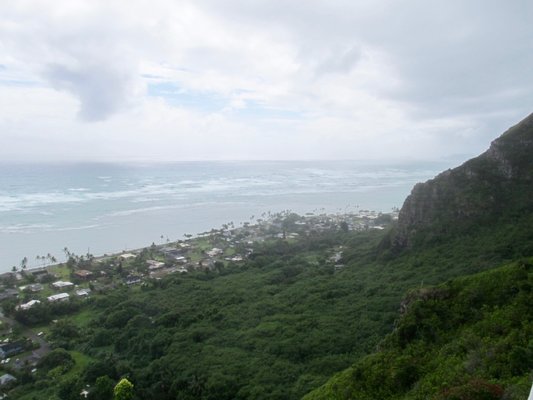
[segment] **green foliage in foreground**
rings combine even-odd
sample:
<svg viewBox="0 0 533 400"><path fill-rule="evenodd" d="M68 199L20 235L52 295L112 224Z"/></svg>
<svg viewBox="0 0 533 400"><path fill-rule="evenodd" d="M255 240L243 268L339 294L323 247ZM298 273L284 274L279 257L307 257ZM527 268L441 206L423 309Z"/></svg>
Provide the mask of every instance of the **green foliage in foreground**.
<svg viewBox="0 0 533 400"><path fill-rule="evenodd" d="M379 351L362 359L351 368L338 375L321 388L304 397L305 400L340 399L406 399L469 400L526 399L529 391L533 366L533 264L524 261L469 277L449 281L439 286L411 292L406 299L407 312L401 317L395 329L382 343Z"/></svg>

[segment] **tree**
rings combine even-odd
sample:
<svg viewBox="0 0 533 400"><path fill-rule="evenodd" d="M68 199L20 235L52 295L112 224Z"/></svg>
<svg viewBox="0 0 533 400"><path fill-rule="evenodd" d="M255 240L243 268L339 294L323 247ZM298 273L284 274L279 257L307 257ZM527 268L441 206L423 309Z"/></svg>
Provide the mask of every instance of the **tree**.
<svg viewBox="0 0 533 400"><path fill-rule="evenodd" d="M132 383L127 379L126 378L122 378L113 389L114 396L113 399L116 400L129 400L133 399L134 394L133 387L134 387Z"/></svg>
<svg viewBox="0 0 533 400"><path fill-rule="evenodd" d="M28 258L26 257L24 257L21 261L20 265L22 270L25 270L27 267L28 262Z"/></svg>
<svg viewBox="0 0 533 400"><path fill-rule="evenodd" d="M340 228L343 232L347 233L349 230L349 226L347 222L346 221L342 221L340 224Z"/></svg>
<svg viewBox="0 0 533 400"><path fill-rule="evenodd" d="M57 367L62 367L63 371L67 371L74 366L75 362L71 355L66 350L61 348L58 348L53 350L42 358L39 360L38 367L43 369L47 371L53 369Z"/></svg>
<svg viewBox="0 0 533 400"><path fill-rule="evenodd" d="M89 395L89 399L93 400L111 400L113 395L114 387L114 381L106 375L97 378L94 387L91 391Z"/></svg>

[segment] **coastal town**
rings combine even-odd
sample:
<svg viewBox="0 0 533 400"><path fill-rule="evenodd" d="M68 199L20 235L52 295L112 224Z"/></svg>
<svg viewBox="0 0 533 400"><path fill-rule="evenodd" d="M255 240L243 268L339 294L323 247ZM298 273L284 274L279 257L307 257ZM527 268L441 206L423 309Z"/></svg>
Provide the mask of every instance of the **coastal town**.
<svg viewBox="0 0 533 400"><path fill-rule="evenodd" d="M142 290L143 286L159 281L170 275L196 273L218 273L241 265L252 257L261 243L278 241L295 242L328 232L345 231L382 230L398 217L397 210L386 214L365 210L356 213L342 214L307 214L303 216L288 212L267 215L236 226L231 222L219 228L194 236L186 234L183 240L169 241L134 250L125 250L121 253L96 257L90 254L79 256L64 248L65 262L53 263L36 268L25 268L24 261L20 268L13 267L11 271L0 275L0 303L2 307L0 318L0 400L3 396L2 392L16 385L21 372L32 374L38 372L40 359L57 346L58 335L54 333L54 326L60 319L55 316L68 314L81 308L83 302L96 296L104 296L115 289L127 287L133 290ZM342 261L342 246L330 249L327 261L336 272L344 268ZM35 327L34 317L47 312L54 316L51 323Z"/></svg>

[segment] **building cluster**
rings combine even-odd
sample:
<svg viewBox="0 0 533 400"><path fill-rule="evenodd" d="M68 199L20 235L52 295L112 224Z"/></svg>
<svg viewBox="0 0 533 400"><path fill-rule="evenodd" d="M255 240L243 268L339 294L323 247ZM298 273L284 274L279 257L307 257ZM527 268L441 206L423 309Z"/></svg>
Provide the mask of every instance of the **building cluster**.
<svg viewBox="0 0 533 400"><path fill-rule="evenodd" d="M28 310L43 302L54 303L67 301L73 297L83 298L89 296L92 290L105 291L123 284L130 286L142 283L150 279L160 279L170 274L181 274L197 270L212 271L230 265L241 263L253 254L255 244L271 240L299 240L329 231L359 231L369 229L381 229L398 216L396 211L390 214L383 214L367 210L361 210L356 213L334 214L317 214L309 213L304 216L288 213L270 214L268 218L255 220L255 224L245 223L238 227L226 224L222 228L199 234L195 238L123 253L118 255L96 258L88 265L70 270L71 280L58 279L60 275L54 275L50 267L27 270L22 274L13 272L0 275L0 280L16 283L24 279L24 274L31 283L19 286L18 290L8 287L0 288L0 300L8 298L26 299L17 305L17 309L24 311ZM342 251L338 250L332 255L331 262L337 270L342 268Z"/></svg>

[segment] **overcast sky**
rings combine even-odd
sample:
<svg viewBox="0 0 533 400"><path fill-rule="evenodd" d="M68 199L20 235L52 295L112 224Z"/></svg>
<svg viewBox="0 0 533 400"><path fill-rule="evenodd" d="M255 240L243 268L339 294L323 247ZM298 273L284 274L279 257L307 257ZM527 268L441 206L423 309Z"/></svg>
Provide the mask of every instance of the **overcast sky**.
<svg viewBox="0 0 533 400"><path fill-rule="evenodd" d="M334 0L198 0L190 1L168 0L90 0L16 1L0 1L0 160L118 160L363 159L444 159L458 156L467 158L484 150L495 137L533 111L533 1L447 0L440 1Z"/></svg>

